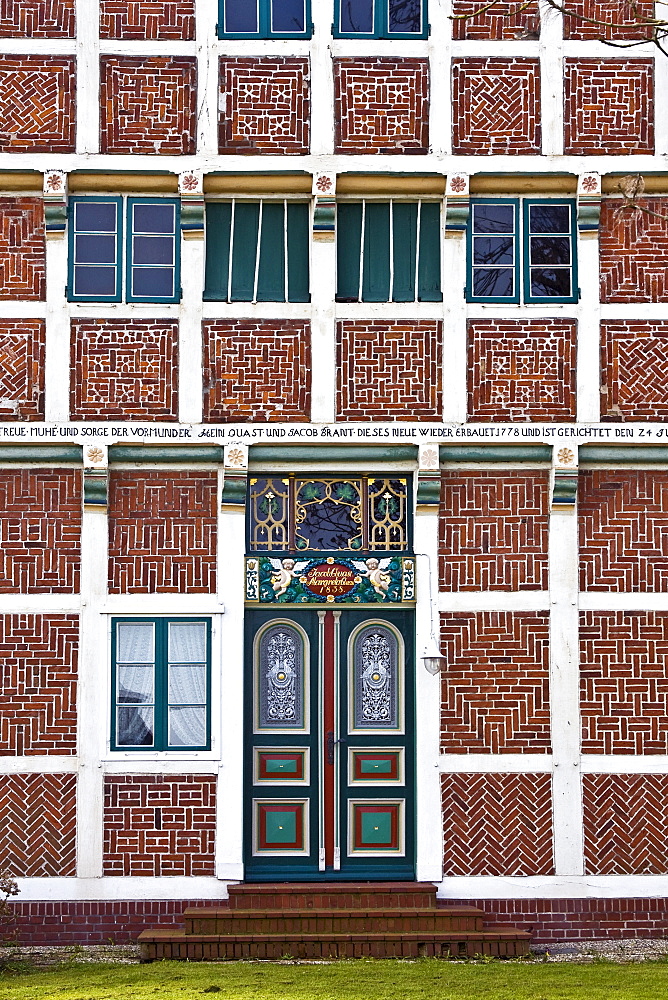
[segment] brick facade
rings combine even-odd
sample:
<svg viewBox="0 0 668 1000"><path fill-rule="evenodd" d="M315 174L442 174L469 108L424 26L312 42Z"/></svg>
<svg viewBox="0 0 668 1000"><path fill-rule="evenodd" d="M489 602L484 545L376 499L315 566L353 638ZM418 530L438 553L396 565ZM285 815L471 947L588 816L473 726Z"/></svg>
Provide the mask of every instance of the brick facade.
<svg viewBox="0 0 668 1000"><path fill-rule="evenodd" d="M546 421L571 421L576 419L576 374L577 324L570 320L500 320L470 320L467 325L468 345L468 418L477 422L520 420L537 422Z"/></svg>
<svg viewBox="0 0 668 1000"><path fill-rule="evenodd" d="M17 198L2 197L0 201L0 300L44 300L46 284L46 264L43 203L41 199L25 197Z"/></svg>
<svg viewBox="0 0 668 1000"><path fill-rule="evenodd" d="M631 40L649 37L648 30L641 27L636 21L654 17L654 3L649 0L634 0L633 7L637 13L636 18L630 0L615 4L614 14L611 14L610 0L569 0L568 9L578 17L564 17L564 36L571 39L584 40Z"/></svg>
<svg viewBox="0 0 668 1000"><path fill-rule="evenodd" d="M442 775L442 799L444 826L444 875L482 875L515 876L550 875L554 873L552 830L551 778L550 774L450 774Z"/></svg>
<svg viewBox="0 0 668 1000"><path fill-rule="evenodd" d="M668 355L668 321L608 321L601 324L601 412L602 420L645 421L660 421L668 418L668 385L665 378L665 366Z"/></svg>
<svg viewBox="0 0 668 1000"><path fill-rule="evenodd" d="M622 204L618 199L604 200L602 206L600 232L600 295L603 303L639 302L668 302L668 268L665 261L668 256L668 197L642 196L640 210L622 210Z"/></svg>
<svg viewBox="0 0 668 1000"><path fill-rule="evenodd" d="M129 776L125 775L108 775L105 779L104 808L104 847L103 874L109 876L214 876L216 778L212 775Z"/></svg>
<svg viewBox="0 0 668 1000"><path fill-rule="evenodd" d="M496 472L492 471L450 469L442 472L442 490L439 523L439 569L441 589L448 591L505 591L545 590L548 586L548 476L546 472L516 469Z"/></svg>
<svg viewBox="0 0 668 1000"><path fill-rule="evenodd" d="M178 416L177 356L178 348L178 321L162 320L138 320L112 321L106 320L73 320L71 324L71 365L70 418L84 420L125 419L176 420Z"/></svg>
<svg viewBox="0 0 668 1000"><path fill-rule="evenodd" d="M109 516L109 593L210 593L216 590L216 544L217 534L216 507L217 475L205 472L171 471L113 472L110 477Z"/></svg>
<svg viewBox="0 0 668 1000"><path fill-rule="evenodd" d="M453 26L453 37L458 40L467 39L494 40L519 38L524 35L533 36L540 32L540 21L537 2L527 4L525 9L517 10L517 5L512 3L499 4L491 9L484 12L484 5L476 0L452 0ZM466 15L470 16L463 20L456 19Z"/></svg>
<svg viewBox="0 0 668 1000"><path fill-rule="evenodd" d="M76 774L32 774L22 773L0 775L0 815L4 818L0 828L0 854L4 867L16 877L74 876L76 872Z"/></svg>
<svg viewBox="0 0 668 1000"><path fill-rule="evenodd" d="M580 472L578 496L580 545L580 587L583 591L614 592L667 592L668 585L668 472L657 470L585 470Z"/></svg>
<svg viewBox="0 0 668 1000"><path fill-rule="evenodd" d="M668 774L584 774L583 782L585 873L602 875L668 874L668 858L665 847L668 830Z"/></svg>
<svg viewBox="0 0 668 1000"><path fill-rule="evenodd" d="M482 58L453 59L453 153L462 155L499 154L538 154L541 148L540 101L540 68L538 59L514 59L490 57Z"/></svg>
<svg viewBox="0 0 668 1000"><path fill-rule="evenodd" d="M21 153L67 153L75 151L75 58L70 56L12 55L0 54L0 152Z"/></svg>
<svg viewBox="0 0 668 1000"><path fill-rule="evenodd" d="M270 58L220 58L219 152L223 154L256 154L307 155L310 150L310 77L308 60L303 58L274 57Z"/></svg>
<svg viewBox="0 0 668 1000"><path fill-rule="evenodd" d="M102 56L101 63L101 147L103 153L181 155L195 154L196 146L197 65L194 57L130 56Z"/></svg>
<svg viewBox="0 0 668 1000"><path fill-rule="evenodd" d="M654 94L653 59L635 59L622 62L617 59L565 59L564 120L564 150L565 154L586 155L652 153L654 148Z"/></svg>
<svg viewBox="0 0 668 1000"><path fill-rule="evenodd" d="M19 37L42 38L75 38L75 0L0 0L0 37L9 38Z"/></svg>
<svg viewBox="0 0 668 1000"><path fill-rule="evenodd" d="M79 593L81 548L81 470L72 469L2 468L0 472L0 593Z"/></svg>
<svg viewBox="0 0 668 1000"><path fill-rule="evenodd" d="M309 322L294 320L220 320L203 324L204 363L204 420L209 421L308 421L310 416L311 386L311 342Z"/></svg>
<svg viewBox="0 0 668 1000"><path fill-rule="evenodd" d="M337 322L337 387L336 406L337 418L344 420L440 420L442 413L442 322L434 320L351 320Z"/></svg>
<svg viewBox="0 0 668 1000"><path fill-rule="evenodd" d="M334 59L335 111L335 152L352 154L387 153L427 153L429 145L429 65L427 60L386 58Z"/></svg>
<svg viewBox="0 0 668 1000"><path fill-rule="evenodd" d="M44 368L45 346L45 324L43 320L14 320L0 319L0 421L24 420L29 421L44 420Z"/></svg>
<svg viewBox="0 0 668 1000"><path fill-rule="evenodd" d="M130 0L100 0L100 37L112 39L139 39L190 40L195 38L195 0Z"/></svg>

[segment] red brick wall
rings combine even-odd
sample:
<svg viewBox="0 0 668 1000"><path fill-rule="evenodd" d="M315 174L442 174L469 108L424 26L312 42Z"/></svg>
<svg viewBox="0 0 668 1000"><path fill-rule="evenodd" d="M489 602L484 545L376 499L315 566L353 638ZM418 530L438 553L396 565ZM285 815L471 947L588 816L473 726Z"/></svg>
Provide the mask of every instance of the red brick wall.
<svg viewBox="0 0 668 1000"><path fill-rule="evenodd" d="M652 153L654 149L654 98L653 59L637 59L624 61L608 59L565 59L565 91L564 150L566 154L593 155L635 153Z"/></svg>
<svg viewBox="0 0 668 1000"><path fill-rule="evenodd" d="M14 320L1 319L0 324L0 421L25 420L29 421L42 420L44 416L44 377L45 321L40 319Z"/></svg>
<svg viewBox="0 0 668 1000"><path fill-rule="evenodd" d="M220 63L220 85L219 152L224 154L247 153L269 153L305 155L310 151L310 84L308 59L302 58L274 57L270 58L221 58Z"/></svg>
<svg viewBox="0 0 668 1000"><path fill-rule="evenodd" d="M525 590L543 590L548 588L548 474L535 470L490 471L450 469L442 473L442 491L439 524L439 567L441 588L448 591Z"/></svg>
<svg viewBox="0 0 668 1000"><path fill-rule="evenodd" d="M210 593L216 590L216 506L217 476L206 472L186 471L143 472L113 471L110 477L109 518L109 593Z"/></svg>
<svg viewBox="0 0 668 1000"><path fill-rule="evenodd" d="M640 592L668 592L668 472L620 469L616 470L584 470L580 471L578 496L580 547L580 586L583 591Z"/></svg>
<svg viewBox="0 0 668 1000"><path fill-rule="evenodd" d="M16 198L0 197L0 300L44 300L46 286L45 269L46 263L43 203L41 199L25 197Z"/></svg>
<svg viewBox="0 0 668 1000"><path fill-rule="evenodd" d="M0 472L0 593L79 593L81 527L81 472L73 469L2 468Z"/></svg>
<svg viewBox="0 0 668 1000"><path fill-rule="evenodd" d="M75 876L76 872L76 774L25 774L0 775L0 815L3 819L0 825L0 855L4 867L17 877Z"/></svg>
<svg viewBox="0 0 668 1000"><path fill-rule="evenodd" d="M429 151L429 60L386 58L334 59L335 89L335 151L341 153L425 153Z"/></svg>
<svg viewBox="0 0 668 1000"><path fill-rule="evenodd" d="M0 0L0 37L26 37L37 38L60 37L74 38L75 34L75 0Z"/></svg>
<svg viewBox="0 0 668 1000"><path fill-rule="evenodd" d="M618 200L604 200L602 204L600 232L600 293L602 302L659 302L668 300L668 204L668 199L642 196L641 206L649 211L619 211L622 203Z"/></svg>
<svg viewBox="0 0 668 1000"><path fill-rule="evenodd" d="M540 68L538 59L490 58L453 59L453 153L474 155L494 153L537 154L541 149L540 103Z"/></svg>
<svg viewBox="0 0 668 1000"><path fill-rule="evenodd" d="M647 874L668 874L668 855L665 847L668 836L668 774L584 774L583 780L585 874L608 875Z"/></svg>
<svg viewBox="0 0 668 1000"><path fill-rule="evenodd" d="M633 7L635 7L640 18L653 17L654 3L640 0L632 4L631 0L619 0L611 5L610 0L570 0L566 8L582 18L586 18L600 23L593 24L575 17L564 17L564 34L566 38L587 40L610 39L636 39L648 36L647 29L643 30L637 23L638 18L634 16Z"/></svg>
<svg viewBox="0 0 668 1000"><path fill-rule="evenodd" d="M351 320L337 322L337 418L345 420L399 420L442 419L442 322L433 320Z"/></svg>
<svg viewBox="0 0 668 1000"><path fill-rule="evenodd" d="M203 323L204 365L204 421L268 421L277 420L308 421L310 414L311 390L311 346L310 325L309 321L287 320L220 320Z"/></svg>
<svg viewBox="0 0 668 1000"><path fill-rule="evenodd" d="M103 874L110 876L214 876L214 854L216 782L215 776L202 775L135 776L120 775L105 777Z"/></svg>
<svg viewBox="0 0 668 1000"><path fill-rule="evenodd" d="M443 678L441 721L441 742L443 750L449 753L544 753L550 750L549 678L549 617L548 613L518 612L451 612L441 614L441 648L447 657L448 669Z"/></svg>
<svg viewBox="0 0 668 1000"><path fill-rule="evenodd" d="M70 417L82 420L127 419L176 420L178 416L178 322L170 320L131 320L119 321L78 319L71 322L71 362Z"/></svg>
<svg viewBox="0 0 668 1000"><path fill-rule="evenodd" d="M501 420L546 421L570 421L576 419L576 359L577 327L574 320L472 320L468 322L468 418L480 422Z"/></svg>
<svg viewBox="0 0 668 1000"><path fill-rule="evenodd" d="M100 0L100 37L116 39L161 39L188 40L195 38L195 0L129 0Z"/></svg>
<svg viewBox="0 0 668 1000"><path fill-rule="evenodd" d="M195 154L196 132L197 68L195 59L190 57L154 57L102 56L101 61L101 149L103 153L142 153L168 155Z"/></svg>
<svg viewBox="0 0 668 1000"><path fill-rule="evenodd" d="M589 612L580 613L580 700L582 723L582 749L584 753L607 754L668 754L668 612Z"/></svg>
<svg viewBox="0 0 668 1000"><path fill-rule="evenodd" d="M550 774L446 774L442 775L442 796L444 827L444 875L487 875L512 876L550 875L554 873L552 831L551 778Z"/></svg>
<svg viewBox="0 0 668 1000"><path fill-rule="evenodd" d="M475 15L466 20L453 20L453 38L458 39L514 39L522 36L524 32L538 33L540 29L540 21L537 2L528 4L525 10L517 11L518 5L514 3L500 3L488 11L484 11L485 4L475 0L452 0L452 13L455 17L463 15ZM475 13L482 9L484 13Z"/></svg>
<svg viewBox="0 0 668 1000"><path fill-rule="evenodd" d="M0 55L0 152L58 153L75 151L75 58L68 56L21 55Z"/></svg>
<svg viewBox="0 0 668 1000"><path fill-rule="evenodd" d="M72 754L76 752L76 705L79 625L77 615L0 614L0 696L3 706L0 718L0 755Z"/></svg>
<svg viewBox="0 0 668 1000"><path fill-rule="evenodd" d="M668 415L668 384L665 377L665 362L668 355L668 322L636 321L610 321L601 323L601 407L603 420L645 421L665 420Z"/></svg>

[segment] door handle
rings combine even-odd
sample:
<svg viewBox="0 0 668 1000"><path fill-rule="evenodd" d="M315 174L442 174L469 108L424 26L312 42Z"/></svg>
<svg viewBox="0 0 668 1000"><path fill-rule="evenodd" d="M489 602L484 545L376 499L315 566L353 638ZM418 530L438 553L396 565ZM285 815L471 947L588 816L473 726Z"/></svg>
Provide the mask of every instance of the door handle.
<svg viewBox="0 0 668 1000"><path fill-rule="evenodd" d="M334 748L336 744L345 744L346 740L342 738L335 740L333 731L328 731L326 735L325 745L326 749L326 762L329 766L334 764Z"/></svg>

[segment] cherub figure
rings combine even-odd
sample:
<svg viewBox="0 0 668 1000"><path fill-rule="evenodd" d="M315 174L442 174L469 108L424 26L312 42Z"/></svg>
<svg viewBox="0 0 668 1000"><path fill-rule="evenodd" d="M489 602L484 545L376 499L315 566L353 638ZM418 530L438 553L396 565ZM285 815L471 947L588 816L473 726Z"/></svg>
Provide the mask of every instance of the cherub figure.
<svg viewBox="0 0 668 1000"><path fill-rule="evenodd" d="M385 597L391 581L391 576L380 568L379 561L376 557L371 557L366 560L366 565L369 579L376 593L381 597Z"/></svg>
<svg viewBox="0 0 668 1000"><path fill-rule="evenodd" d="M293 579L299 575L294 572L295 560L288 558L282 559L282 565L281 569L275 571L272 575L272 586L277 598L283 595L287 590L291 584Z"/></svg>

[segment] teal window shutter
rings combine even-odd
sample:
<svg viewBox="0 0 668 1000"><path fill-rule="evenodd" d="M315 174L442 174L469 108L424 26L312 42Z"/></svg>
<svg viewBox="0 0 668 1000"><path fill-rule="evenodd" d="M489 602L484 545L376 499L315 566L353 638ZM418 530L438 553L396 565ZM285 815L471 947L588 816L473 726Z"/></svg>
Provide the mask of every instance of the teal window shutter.
<svg viewBox="0 0 668 1000"><path fill-rule="evenodd" d="M257 293L257 301L285 301L285 203L266 201L261 203L261 223Z"/></svg>
<svg viewBox="0 0 668 1000"><path fill-rule="evenodd" d="M433 202L421 202L420 207L420 231L418 255L418 301L442 301L441 278L441 242L440 219L440 204Z"/></svg>
<svg viewBox="0 0 668 1000"><path fill-rule="evenodd" d="M260 207L260 202L249 202L239 201L234 203L233 228L231 292L230 299L234 301L253 301L255 287L255 275Z"/></svg>
<svg viewBox="0 0 668 1000"><path fill-rule="evenodd" d="M122 290L123 215L121 197L84 197L70 199L69 216L68 297L70 301L121 301Z"/></svg>
<svg viewBox="0 0 668 1000"><path fill-rule="evenodd" d="M393 202L392 208L393 270L393 279L392 300L398 302L415 301L415 281L417 249L418 202Z"/></svg>
<svg viewBox="0 0 668 1000"><path fill-rule="evenodd" d="M309 287L309 258L310 240L309 223L310 219L309 204L305 202L288 203L287 210L288 281L288 302L306 302L310 300Z"/></svg>
<svg viewBox="0 0 668 1000"><path fill-rule="evenodd" d="M337 245L337 301L358 301L360 284L360 264L362 233L362 222L363 208L362 203L352 203L342 202L337 207L337 231L336 235Z"/></svg>
<svg viewBox="0 0 668 1000"><path fill-rule="evenodd" d="M390 284L390 203L366 202L365 207L363 261L362 301L381 302L389 300Z"/></svg>
<svg viewBox="0 0 668 1000"><path fill-rule="evenodd" d="M204 300L226 300L229 296L229 264L232 206L232 202L209 202L206 206L206 254Z"/></svg>

